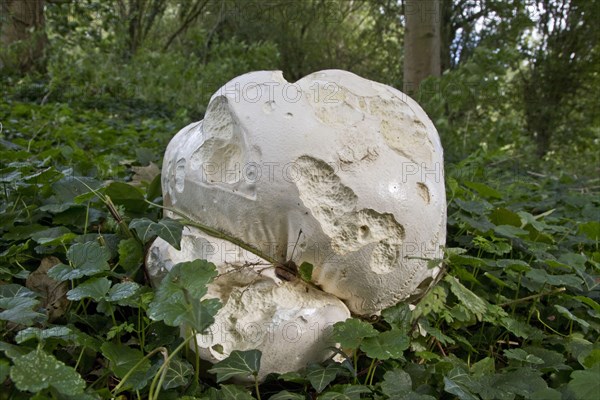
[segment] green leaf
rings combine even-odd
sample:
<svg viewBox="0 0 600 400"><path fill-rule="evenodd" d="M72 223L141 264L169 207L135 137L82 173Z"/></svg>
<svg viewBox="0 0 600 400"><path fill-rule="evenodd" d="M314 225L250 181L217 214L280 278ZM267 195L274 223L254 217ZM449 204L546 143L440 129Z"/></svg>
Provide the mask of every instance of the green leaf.
<svg viewBox="0 0 600 400"><path fill-rule="evenodd" d="M526 273L526 277L533 281L543 285L546 284L554 286L568 286L580 290L583 284L582 280L580 278L573 274L552 275L541 269L532 269Z"/></svg>
<svg viewBox="0 0 600 400"><path fill-rule="evenodd" d="M148 314L151 319L158 321L162 321L171 326L178 326L184 323L188 323L199 332L203 331L214 322L214 317L221 306L220 302L216 299L200 300L207 292L206 285L212 281L217 274L215 265L204 260L195 260L195 261L176 264L168 273L160 284L153 300L149 305Z"/></svg>
<svg viewBox="0 0 600 400"><path fill-rule="evenodd" d="M109 197L115 205L121 205L130 211L137 212L141 212L145 211L148 205L141 190L133 186L123 182L113 182L108 186L106 188L104 194Z"/></svg>
<svg viewBox="0 0 600 400"><path fill-rule="evenodd" d="M134 238L128 238L130 239L121 240L118 246L119 260L119 264L129 273L135 272L139 268L143 261L143 251L142 247L138 241Z"/></svg>
<svg viewBox="0 0 600 400"><path fill-rule="evenodd" d="M31 235L32 239L39 244L44 245L57 245L62 243L66 243L73 239L75 236L68 228L60 226L62 227L55 227L40 231L37 232Z"/></svg>
<svg viewBox="0 0 600 400"><path fill-rule="evenodd" d="M254 400L255 398L245 389L236 385L221 385L220 390L216 390L215 388L210 388L208 392L208 399L213 400ZM202 397L202 400L206 400L206 397Z"/></svg>
<svg viewBox="0 0 600 400"><path fill-rule="evenodd" d="M562 306L558 304L554 305L555 309L563 316L572 321L579 323L582 327L586 328L586 329L590 327L590 324L586 321L580 318L579 318L570 312L569 310Z"/></svg>
<svg viewBox="0 0 600 400"><path fill-rule="evenodd" d="M313 264L306 262L302 262L298 269L301 279L307 282L311 282L313 270L314 268Z"/></svg>
<svg viewBox="0 0 600 400"><path fill-rule="evenodd" d="M188 362L184 360L175 358L170 361L166 372L165 379L163 383L163 389L167 390L178 387L187 385L194 372L192 365Z"/></svg>
<svg viewBox="0 0 600 400"><path fill-rule="evenodd" d="M85 386L85 382L77 372L73 368L66 365L61 361L41 350L35 350L25 355L13 359L14 366L11 368L10 375L17 388L20 390L36 393L51 386L62 394L74 396L83 393Z"/></svg>
<svg viewBox="0 0 600 400"><path fill-rule="evenodd" d="M370 389L364 386L358 385L335 385L327 392L323 394L318 397L319 400L357 400L361 399L361 395L367 393L372 393Z"/></svg>
<svg viewBox="0 0 600 400"><path fill-rule="evenodd" d="M401 370L396 369L394 370L388 371L384 374L383 379L381 386L383 393L391 398L399 398L408 392L412 391L412 380L409 374Z"/></svg>
<svg viewBox="0 0 600 400"><path fill-rule="evenodd" d="M367 355L368 357L380 360L386 360L392 358L401 358L403 354L404 350L408 349L410 343L409 336L398 330L392 330L381 333L374 337L365 338L360 347Z"/></svg>
<svg viewBox="0 0 600 400"><path fill-rule="evenodd" d="M315 364L314 364L309 367L307 372L306 377L317 392L317 393L321 393L325 387L331 383L336 377L339 372L345 370L341 366L334 364L330 364L325 367Z"/></svg>
<svg viewBox="0 0 600 400"><path fill-rule="evenodd" d="M493 199L502 199L502 194L489 186L479 182L463 181L464 185L476 191L483 197Z"/></svg>
<svg viewBox="0 0 600 400"><path fill-rule="evenodd" d="M472 394L469 389L457 383L448 377L444 377L444 390L447 392L456 396L461 400L480 400Z"/></svg>
<svg viewBox="0 0 600 400"><path fill-rule="evenodd" d="M105 276L101 278L92 278L84 282L73 289L69 290L67 293L67 298L70 300L80 300L86 298L91 298L97 302L103 299L110 289L111 283Z"/></svg>
<svg viewBox="0 0 600 400"><path fill-rule="evenodd" d="M270 397L269 400L305 400L306 396L297 393L293 393L286 390L284 390Z"/></svg>
<svg viewBox="0 0 600 400"><path fill-rule="evenodd" d="M43 341L49 338L66 338L70 335L72 335L71 329L65 326L57 326L50 328L46 329L42 329L34 327L30 327L25 329L18 332L15 338L15 342L19 344L32 339L36 339L39 341Z"/></svg>
<svg viewBox="0 0 600 400"><path fill-rule="evenodd" d="M504 354L507 358L525 363L532 364L544 364L544 360L529 353L522 349L508 349L504 351Z"/></svg>
<svg viewBox="0 0 600 400"><path fill-rule="evenodd" d="M412 318L412 313L407 303L398 303L398 304L389 308L383 310L381 314L385 321L391 325L406 331L410 329L410 326Z"/></svg>
<svg viewBox="0 0 600 400"><path fill-rule="evenodd" d="M0 382L4 382L8 376L10 371L10 365L8 361L4 359L0 359Z"/></svg>
<svg viewBox="0 0 600 400"><path fill-rule="evenodd" d="M147 242L157 235L178 250L180 250L180 243L182 235L183 225L178 221L169 218L165 218L158 222L154 222L146 218L136 219L131 221L129 228L135 230L143 242Z"/></svg>
<svg viewBox="0 0 600 400"><path fill-rule="evenodd" d="M39 301L34 297L36 296L34 292L20 285L14 284L0 285L0 309L4 309L0 314L0 320L4 320L23 325L30 325L37 321L40 322L46 319L46 315L32 310L39 305Z"/></svg>
<svg viewBox="0 0 600 400"><path fill-rule="evenodd" d="M480 321L483 317L483 316L487 309L487 305L486 302L464 286L455 278L449 275L448 275L443 279L450 284L450 288L452 292L465 307L471 312L476 315Z"/></svg>
<svg viewBox="0 0 600 400"><path fill-rule="evenodd" d="M596 221L590 221L583 223L579 224L579 232L586 235L591 240L596 242L600 241L600 222Z"/></svg>
<svg viewBox="0 0 600 400"><path fill-rule="evenodd" d="M337 322L333 327L332 340L339 343L344 348L357 349L364 338L376 336L378 333L371 325L361 320L353 318L350 318L345 321Z"/></svg>
<svg viewBox="0 0 600 400"><path fill-rule="evenodd" d="M129 298L135 295L140 288L139 283L129 281L127 282L118 283L111 287L105 299L110 302L114 302L124 300Z"/></svg>
<svg viewBox="0 0 600 400"><path fill-rule="evenodd" d="M105 247L100 246L96 241L90 241L85 243L77 243L71 246L67 252L67 256L74 268L63 264L56 265L48 271L48 276L59 281L71 280L80 278L84 276L92 276L104 271L109 271L109 266L108 261L110 258L110 251Z"/></svg>
<svg viewBox="0 0 600 400"><path fill-rule="evenodd" d="M568 384L568 388L575 394L578 400L597 400L600 392L600 364L595 364L592 368L584 370L574 371L571 375L571 380Z"/></svg>
<svg viewBox="0 0 600 400"><path fill-rule="evenodd" d="M208 372L212 373L217 375L217 384L230 378L238 376L245 377L252 375L256 376L258 374L260 367L260 361L262 353L258 350L241 351L235 350L231 352L228 358L215 364Z"/></svg>
<svg viewBox="0 0 600 400"><path fill-rule="evenodd" d="M144 358L142 351L123 345L109 342L104 342L101 347L101 351L110 362L110 368L116 377L122 378L141 361L140 365L136 369L129 377L123 388L133 387L136 390L143 388L153 376L147 376L146 372L152 367L148 359L141 360Z"/></svg>

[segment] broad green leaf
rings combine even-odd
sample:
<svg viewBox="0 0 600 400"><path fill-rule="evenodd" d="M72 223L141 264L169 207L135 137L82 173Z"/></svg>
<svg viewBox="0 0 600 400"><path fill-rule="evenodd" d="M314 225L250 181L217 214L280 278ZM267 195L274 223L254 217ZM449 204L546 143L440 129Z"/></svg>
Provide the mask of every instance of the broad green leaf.
<svg viewBox="0 0 600 400"><path fill-rule="evenodd" d="M307 282L311 282L313 270L314 268L313 264L306 262L302 262L298 269L299 275L301 279Z"/></svg>
<svg viewBox="0 0 600 400"><path fill-rule="evenodd" d="M101 347L101 351L110 362L110 368L116 377L122 378L141 361L140 364L130 376L125 384L125 388L132 387L137 390L143 388L152 377L145 373L150 369L151 365L150 361L146 359L142 361L143 357L143 353L139 350L121 344L117 344L109 342L104 342Z"/></svg>
<svg viewBox="0 0 600 400"><path fill-rule="evenodd" d="M142 212L146 209L148 205L141 190L129 184L122 182L113 182L105 188L104 194L109 197L112 202L116 205L121 205L130 211L137 212Z"/></svg>
<svg viewBox="0 0 600 400"><path fill-rule="evenodd" d="M568 388L575 394L578 400L597 400L600 392L600 364L596 364L591 368L584 370L575 371L571 373L571 380L568 384Z"/></svg>
<svg viewBox="0 0 600 400"><path fill-rule="evenodd" d="M544 362L542 359L531 354L522 349L508 349L504 351L504 354L507 358L529 364L543 364Z"/></svg>
<svg viewBox="0 0 600 400"><path fill-rule="evenodd" d="M502 199L502 194L489 186L479 182L463 181L464 185L478 192L482 196L489 199Z"/></svg>
<svg viewBox="0 0 600 400"><path fill-rule="evenodd" d="M381 314L385 321L391 325L398 328L402 330L409 330L412 318L412 313L410 309L408 304L404 303L399 303L396 305L383 310Z"/></svg>
<svg viewBox="0 0 600 400"><path fill-rule="evenodd" d="M579 323L582 327L586 328L586 329L590 327L590 324L586 321L580 318L579 318L573 314L566 308L560 305L557 304L553 306L555 307L555 308L561 315L570 320Z"/></svg>
<svg viewBox="0 0 600 400"><path fill-rule="evenodd" d="M269 400L305 400L306 398L305 396L297 393L293 393L286 390L284 390L270 397Z"/></svg>
<svg viewBox="0 0 600 400"><path fill-rule="evenodd" d="M521 227L522 224L521 219L518 214L506 208L500 207L502 208L497 208L490 213L490 218L491 222L498 226L499 225L509 225L517 227Z"/></svg>
<svg viewBox="0 0 600 400"><path fill-rule="evenodd" d="M27 354L13 359L14 364L10 372L11 379L19 390L27 391L36 393L51 386L62 394L74 396L83 393L85 386L85 382L77 372L73 368L66 365L61 361L41 350L35 350Z"/></svg>
<svg viewBox="0 0 600 400"><path fill-rule="evenodd" d="M0 313L0 320L4 320L23 325L30 325L37 321L40 322L46 319L46 315L32 310L39 305L39 301L34 297L36 296L34 292L20 285L14 284L0 285L0 309L4 309Z"/></svg>
<svg viewBox="0 0 600 400"><path fill-rule="evenodd" d="M149 305L148 314L151 319L158 321L162 321L171 326L178 326L183 323L188 323L199 332L203 331L214 322L214 316L220 307L220 303L217 299L200 300L207 292L206 285L212 281L217 274L215 265L204 260L195 260L195 261L176 264L168 273L160 284L153 300Z"/></svg>
<svg viewBox="0 0 600 400"><path fill-rule="evenodd" d="M215 364L208 372L212 373L217 375L217 384L230 378L238 376L245 377L252 375L256 376L258 374L260 367L260 361L262 353L258 350L242 351L233 350L228 358Z"/></svg>
<svg viewBox="0 0 600 400"><path fill-rule="evenodd" d="M86 298L91 298L97 302L104 299L110 288L111 284L110 280L105 277L100 278L92 278L86 281L74 288L67 292L67 298L72 301L75 300L80 300Z"/></svg>
<svg viewBox="0 0 600 400"><path fill-rule="evenodd" d="M49 228L45 230L39 231L31 235L32 239L39 244L44 245L54 245L68 242L76 236L67 228L62 226L58 227Z"/></svg>
<svg viewBox="0 0 600 400"><path fill-rule="evenodd" d="M457 383L448 377L444 377L444 390L447 392L456 396L461 400L480 400L472 394L469 389Z"/></svg>
<svg viewBox="0 0 600 400"><path fill-rule="evenodd" d="M219 390L211 388L203 394L202 400L208 399L211 400L256 400L250 393L250 392L242 387L235 385L221 385ZM207 399L206 394L209 394Z"/></svg>
<svg viewBox="0 0 600 400"><path fill-rule="evenodd" d="M105 299L110 302L114 302L124 300L129 298L135 295L140 288L140 285L135 282L130 281L126 282L118 283L111 287Z"/></svg>
<svg viewBox="0 0 600 400"><path fill-rule="evenodd" d="M0 382L4 382L8 376L10 371L10 364L8 360L2 359L0 359Z"/></svg>
<svg viewBox="0 0 600 400"><path fill-rule="evenodd" d="M547 388L547 383L541 378L541 372L527 367L523 367L506 373L496 375L493 385L496 389L506 393L513 393L527 399L535 392Z"/></svg>
<svg viewBox="0 0 600 400"><path fill-rule="evenodd" d="M388 371L384 374L383 379L381 386L383 393L391 398L399 398L408 392L412 391L412 380L409 374L399 369Z"/></svg>
<svg viewBox="0 0 600 400"><path fill-rule="evenodd" d="M309 381L314 389L319 393L332 382L340 371L344 371L343 367L335 364L330 364L324 367L319 365L313 364L308 368L307 372L306 377Z"/></svg>
<svg viewBox="0 0 600 400"><path fill-rule="evenodd" d="M194 373L193 367L190 363L186 361L181 359L175 358L170 361L166 372L165 379L162 386L166 390L186 385L188 384L190 377L193 377Z"/></svg>
<svg viewBox="0 0 600 400"><path fill-rule="evenodd" d="M180 243L182 235L183 225L178 221L169 218L165 218L157 222L154 222L146 218L136 219L131 221L129 228L135 230L142 241L147 242L154 237L157 236L161 238L178 250L180 250Z"/></svg>
<svg viewBox="0 0 600 400"><path fill-rule="evenodd" d="M584 234L590 239L597 242L600 241L600 222L596 221L588 221L590 222L581 223L578 228L580 233Z"/></svg>
<svg viewBox="0 0 600 400"><path fill-rule="evenodd" d="M18 332L15 338L15 342L19 344L32 339L36 339L39 341L43 341L49 338L59 338L63 339L73 335L71 329L65 326L56 326L46 329L42 329L34 327L30 327L25 329Z"/></svg>
<svg viewBox="0 0 600 400"><path fill-rule="evenodd" d="M532 393L530 399L533 400L560 400L563 398L561 392L555 389L549 388L545 388Z"/></svg>
<svg viewBox="0 0 600 400"><path fill-rule="evenodd" d="M360 347L367 355L368 357L380 360L386 360L392 358L401 358L403 354L404 350L408 349L410 343L409 336L398 330L393 330L389 331L383 332L376 336L367 338L363 341Z"/></svg>
<svg viewBox="0 0 600 400"><path fill-rule="evenodd" d="M357 400L361 399L362 395L366 393L371 393L371 390L367 387L359 385L335 385L329 390L318 397L318 400Z"/></svg>
<svg viewBox="0 0 600 400"><path fill-rule="evenodd" d="M537 283L542 284L546 284L554 286L568 286L580 290L583 284L582 280L574 274L568 274L554 275L548 274L545 270L541 269L532 269L526 273L526 277Z"/></svg>
<svg viewBox="0 0 600 400"><path fill-rule="evenodd" d="M333 329L332 340L339 343L344 348L357 349L365 338L376 336L378 333L371 325L361 320L355 318L351 318L341 322L334 324Z"/></svg>
<svg viewBox="0 0 600 400"><path fill-rule="evenodd" d="M129 273L134 272L139 268L142 263L143 259L143 251L142 247L138 241L134 238L128 238L130 239L120 240L118 247L119 259L119 263L123 268L123 269Z"/></svg>
<svg viewBox="0 0 600 400"><path fill-rule="evenodd" d="M95 241L91 241L84 243L77 243L71 246L67 252L67 256L74 268L63 264L56 265L48 271L48 276L59 281L62 281L80 278L84 276L92 276L104 271L109 270L108 260L110 259L110 253L108 249L101 246Z"/></svg>
<svg viewBox="0 0 600 400"><path fill-rule="evenodd" d="M452 292L467 309L471 312L476 315L480 321L483 317L484 313L486 312L487 308L486 302L464 286L455 278L449 275L448 275L443 279L450 284L450 288Z"/></svg>

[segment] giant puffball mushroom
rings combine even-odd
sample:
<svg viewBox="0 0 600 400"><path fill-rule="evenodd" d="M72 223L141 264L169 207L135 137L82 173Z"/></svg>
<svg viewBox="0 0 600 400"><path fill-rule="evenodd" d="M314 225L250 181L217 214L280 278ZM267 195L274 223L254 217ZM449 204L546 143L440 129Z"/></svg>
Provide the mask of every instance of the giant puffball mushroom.
<svg viewBox="0 0 600 400"><path fill-rule="evenodd" d="M442 247L445 243L446 213L442 147L435 127L419 105L400 91L341 70L327 70L311 74L294 83L287 82L280 71L262 71L245 74L228 82L211 97L204 120L185 127L171 140L164 157L162 179L164 205L178 212L166 212L167 216L178 218L179 213L200 224L259 250L264 259L282 263L291 258L298 265L306 261L314 265L311 282L322 291L342 301L353 314L371 315L397 303L416 299L434 283L441 270ZM277 287L286 287L280 294L265 295L262 286L244 292L258 297L253 307L268 309L289 296L289 310L314 306L313 297L326 302L312 286L304 293L287 288L293 283L272 280ZM204 258L194 233L182 245L183 259ZM232 291L222 312L225 319L227 313L253 313L243 304L252 300L234 301ZM160 242L150 251L157 271L164 267L168 252ZM261 283L245 276L222 279L237 288ZM339 304L318 318L344 319L346 315ZM245 337L238 335L226 349L247 349ZM215 287L212 294L221 298L226 291ZM204 356L218 359L217 355L204 352Z"/></svg>
<svg viewBox="0 0 600 400"><path fill-rule="evenodd" d="M282 373L299 370L312 363L319 363L332 355L330 337L333 324L350 318L350 312L339 299L298 280L292 281L283 281L276 276L274 268L265 260L237 246L220 239L212 237L194 228L186 227L182 235L181 250L177 250L160 238L155 240L147 256L147 267L154 284L158 284L172 266L178 263L198 259L204 259L215 264L220 275L208 286L207 298L218 298L223 305L215 317L215 322L207 331L197 335L195 344L191 346L193 350L198 345L200 358L215 363L224 359L234 350L247 350L256 349L261 351L261 366L257 379L262 380L270 373Z"/></svg>

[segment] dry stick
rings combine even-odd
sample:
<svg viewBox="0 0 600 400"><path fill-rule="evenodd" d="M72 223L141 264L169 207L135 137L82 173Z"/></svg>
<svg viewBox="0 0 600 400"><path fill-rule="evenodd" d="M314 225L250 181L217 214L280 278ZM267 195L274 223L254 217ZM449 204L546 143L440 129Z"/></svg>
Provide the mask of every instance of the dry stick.
<svg viewBox="0 0 600 400"><path fill-rule="evenodd" d="M550 295L560 293L566 291L566 288L562 287L563 288L558 288L551 291L546 292L532 295L517 299L503 303L497 305L503 307L505 307L513 304L530 300L548 295Z"/></svg>

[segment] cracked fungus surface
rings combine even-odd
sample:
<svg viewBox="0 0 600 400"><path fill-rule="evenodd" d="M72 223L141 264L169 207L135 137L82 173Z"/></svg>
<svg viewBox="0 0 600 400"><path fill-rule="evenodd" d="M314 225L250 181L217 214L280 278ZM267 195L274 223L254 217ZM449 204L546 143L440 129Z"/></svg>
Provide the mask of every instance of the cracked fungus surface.
<svg viewBox="0 0 600 400"><path fill-rule="evenodd" d="M404 228L390 213L380 213L372 209L365 208L356 210L357 196L351 189L343 184L338 176L334 173L333 168L323 161L307 156L301 156L295 164L300 175L295 181L301 200L319 222L322 229L331 239L332 249L341 255L359 250L368 245L373 246L369 263L371 270L378 274L385 274L391 272L396 265L405 234Z"/></svg>

